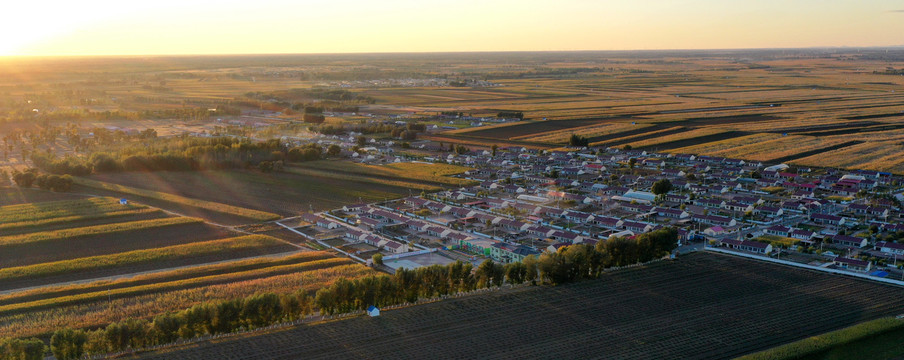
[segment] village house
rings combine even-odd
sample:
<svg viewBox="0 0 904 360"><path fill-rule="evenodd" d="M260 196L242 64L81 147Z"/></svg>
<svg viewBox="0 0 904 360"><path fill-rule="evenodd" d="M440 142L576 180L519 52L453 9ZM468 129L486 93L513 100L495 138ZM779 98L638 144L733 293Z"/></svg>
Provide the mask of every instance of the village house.
<svg viewBox="0 0 904 360"><path fill-rule="evenodd" d="M843 269L860 272L866 272L870 270L872 265L870 262L856 259L852 259L843 257L837 257L833 260L833 264L838 267Z"/></svg>
<svg viewBox="0 0 904 360"><path fill-rule="evenodd" d="M725 239L721 241L722 246L732 249L737 250L756 253L763 254L768 254L772 252L772 246L771 244L753 241Z"/></svg>
<svg viewBox="0 0 904 360"><path fill-rule="evenodd" d="M836 235L831 237L832 242L837 245L847 247L862 248L867 246L867 239L853 236L845 235Z"/></svg>

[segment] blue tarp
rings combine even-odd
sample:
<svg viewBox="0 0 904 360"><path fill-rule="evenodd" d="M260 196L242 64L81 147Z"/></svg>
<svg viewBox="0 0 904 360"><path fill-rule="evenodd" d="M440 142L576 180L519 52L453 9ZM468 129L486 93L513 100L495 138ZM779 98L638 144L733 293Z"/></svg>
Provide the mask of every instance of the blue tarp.
<svg viewBox="0 0 904 360"><path fill-rule="evenodd" d="M872 276L883 278L888 276L888 272L882 271L875 271L869 274Z"/></svg>

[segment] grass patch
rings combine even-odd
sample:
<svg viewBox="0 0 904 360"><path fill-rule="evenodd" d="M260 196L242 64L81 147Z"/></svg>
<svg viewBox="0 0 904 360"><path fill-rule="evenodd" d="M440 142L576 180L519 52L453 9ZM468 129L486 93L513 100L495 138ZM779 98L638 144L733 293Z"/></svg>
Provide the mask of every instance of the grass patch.
<svg viewBox="0 0 904 360"><path fill-rule="evenodd" d="M74 182L80 185L95 188L146 197L199 208L216 212L243 217L259 221L266 221L279 219L281 216L271 213L203 200L193 199L181 196L157 191L141 189L122 185L75 177Z"/></svg>
<svg viewBox="0 0 904 360"><path fill-rule="evenodd" d="M798 244L801 240L792 238L773 235L762 235L753 240L757 241L771 244L774 246L781 246L786 248Z"/></svg>
<svg viewBox="0 0 904 360"><path fill-rule="evenodd" d="M904 354L904 349L901 345L901 341L904 336L904 320L889 317L866 322L839 330L808 338L795 342L737 358L741 360L771 360L794 359L826 359L845 358L837 356L844 354L863 359L873 358L877 359ZM884 334L891 334L891 338L881 336L882 341L878 344L872 340Z"/></svg>

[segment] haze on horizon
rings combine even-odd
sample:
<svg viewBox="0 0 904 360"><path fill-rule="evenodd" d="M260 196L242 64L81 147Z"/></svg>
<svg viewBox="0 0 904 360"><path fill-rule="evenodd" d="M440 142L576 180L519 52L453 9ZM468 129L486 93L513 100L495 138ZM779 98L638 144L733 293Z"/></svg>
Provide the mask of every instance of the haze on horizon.
<svg viewBox="0 0 904 360"><path fill-rule="evenodd" d="M272 0L250 1L220 0L132 2L103 0L65 1L36 0L3 5L8 16L0 25L0 56L223 54L486 51L630 50L653 49L706 49L870 46L899 46L904 28L904 4L888 0L826 1L653 0L644 2L576 0L421 1L409 0L366 1L362 0Z"/></svg>

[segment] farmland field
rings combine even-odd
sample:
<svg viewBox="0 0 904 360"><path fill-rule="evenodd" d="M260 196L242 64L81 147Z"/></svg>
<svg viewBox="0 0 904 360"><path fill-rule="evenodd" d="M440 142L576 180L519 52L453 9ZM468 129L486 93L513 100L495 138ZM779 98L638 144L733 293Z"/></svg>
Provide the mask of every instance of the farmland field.
<svg viewBox="0 0 904 360"><path fill-rule="evenodd" d="M51 192L34 189L25 189L17 187L12 187L0 186L0 206L12 205L39 202L70 200L81 199L85 198L84 196L75 194L65 193Z"/></svg>
<svg viewBox="0 0 904 360"><path fill-rule="evenodd" d="M391 185L344 180L342 174L329 174L301 175L289 173L266 174L244 171L204 171L196 172L118 173L91 176L95 180L202 200L228 204L258 211L270 212L285 216L294 216L303 211L308 211L312 208L316 211L329 209L356 202L382 200L409 194L408 188ZM139 197L140 202L181 212L186 215L210 219L221 223L232 224L249 223L248 219L214 213L185 205L175 204ZM87 189L84 191L115 195L119 193ZM135 196L123 195L131 198Z"/></svg>
<svg viewBox="0 0 904 360"><path fill-rule="evenodd" d="M194 198L151 189L143 189L100 181L88 179L75 179L76 183L82 186L102 191L107 191L115 193L136 196L143 199L149 199L161 201L171 204L183 206L220 214L233 217L242 218L252 221L262 221L279 219L279 215L271 213L249 209L227 204L204 200L200 200ZM132 173L132 175L137 175L147 179L146 174ZM205 185L212 186L217 184L207 184ZM158 185L168 185L163 183Z"/></svg>
<svg viewBox="0 0 904 360"><path fill-rule="evenodd" d="M71 257L63 260L0 269L0 290L6 290L114 275L124 274L196 264L277 253L297 249L283 241L268 236L252 235L150 249L144 249L105 255L75 258Z"/></svg>
<svg viewBox="0 0 904 360"><path fill-rule="evenodd" d="M352 279L373 274L373 270L345 259L329 256L325 258L306 256L288 255L290 262L275 258L268 262L258 263L255 269L242 271L223 266L211 270L220 275L203 276L203 271L185 272L176 271L133 279L125 280L126 284L109 283L114 290L108 290L104 283L88 284L87 288L97 288L95 292L49 297L25 303L0 306L0 336L35 336L46 338L53 330L61 327L90 328L101 326L128 318L148 318L162 313L181 310L203 302L240 298L263 292L288 293L301 288L312 292L329 285L339 276ZM189 277L182 280L165 281L181 277Z"/></svg>
<svg viewBox="0 0 904 360"><path fill-rule="evenodd" d="M384 312L377 318L361 317L228 338L133 356L145 359L225 359L258 358L262 359L401 358L429 357L438 353L455 358L560 358L583 357L633 359L681 358L720 359L738 356L880 317L899 313L904 305L904 289L858 280L715 254L692 254L671 262L660 262L648 266L612 272L598 280L556 287L525 287L486 293Z"/></svg>
<svg viewBox="0 0 904 360"><path fill-rule="evenodd" d="M176 245L219 239L236 234L223 228L206 224L197 219L178 217L99 225L81 228L74 228L22 234L0 237L0 262L9 267L26 265L136 250Z"/></svg>
<svg viewBox="0 0 904 360"><path fill-rule="evenodd" d="M432 189L438 189L442 186L459 186L474 185L473 181L452 177L451 175L461 174L470 169L462 166L446 164L409 162L380 165L369 165L344 161L340 162L332 161L317 161L305 163L296 169L312 169L321 170L320 174L335 173L345 175L357 175L369 181L383 181L389 183L397 183L401 186L415 186L422 185Z"/></svg>

